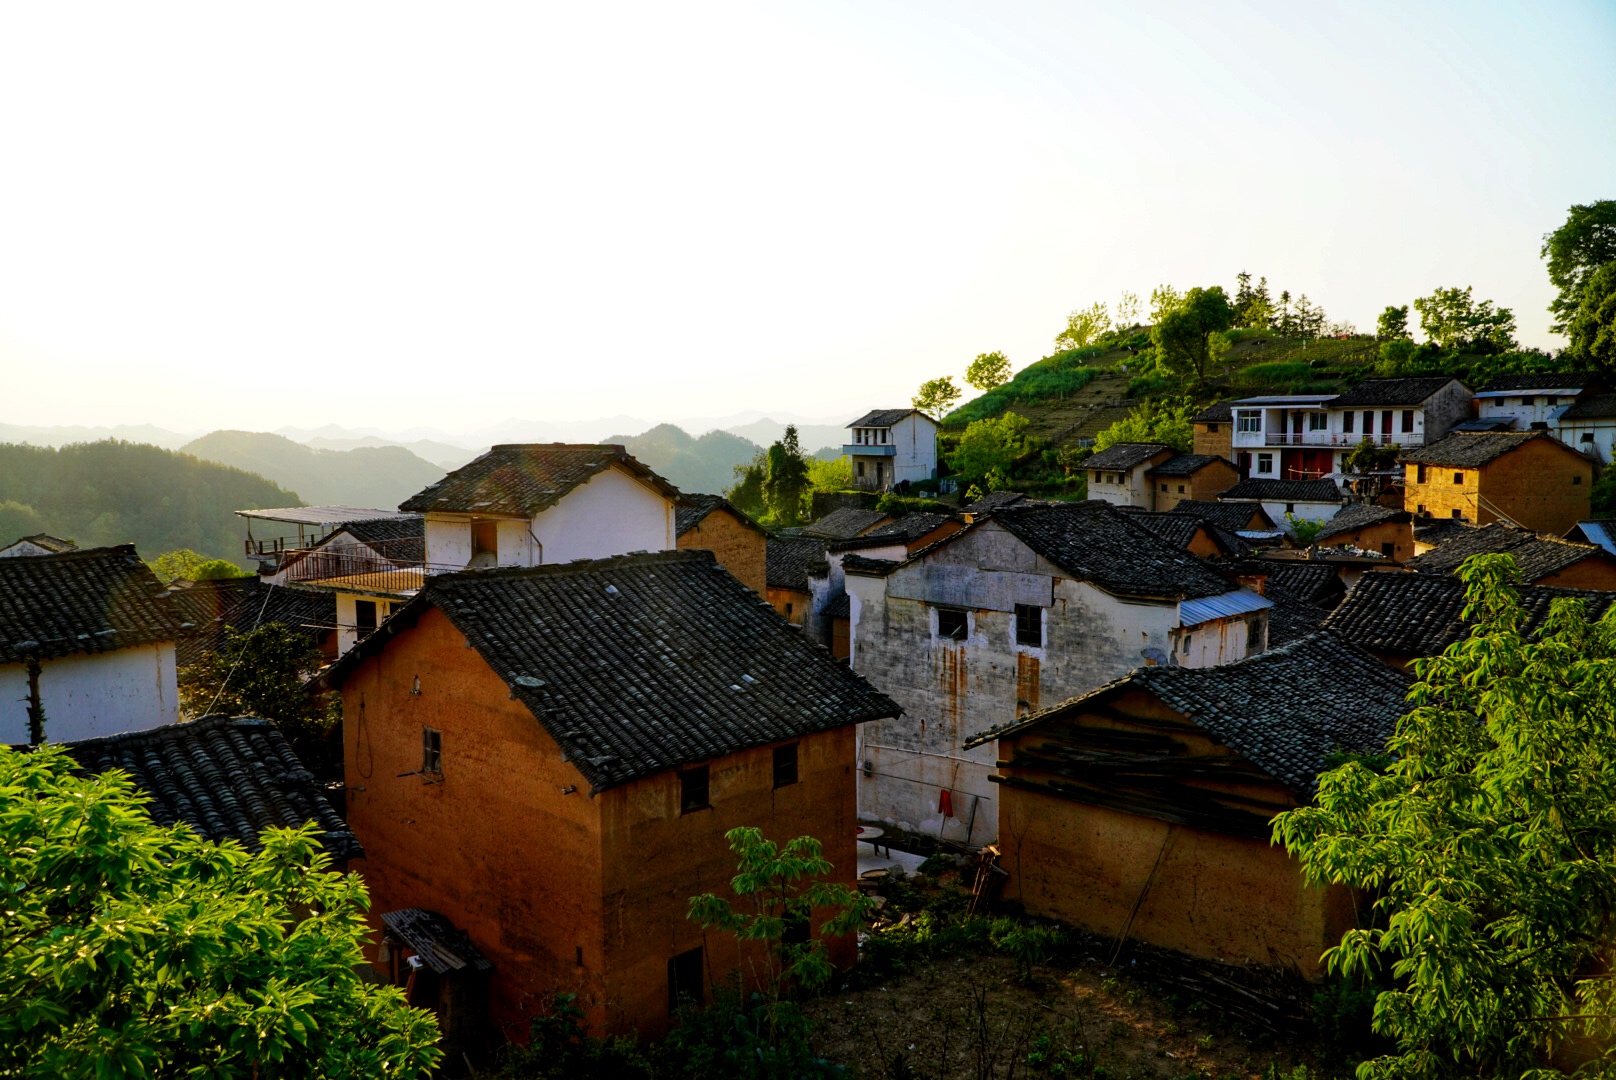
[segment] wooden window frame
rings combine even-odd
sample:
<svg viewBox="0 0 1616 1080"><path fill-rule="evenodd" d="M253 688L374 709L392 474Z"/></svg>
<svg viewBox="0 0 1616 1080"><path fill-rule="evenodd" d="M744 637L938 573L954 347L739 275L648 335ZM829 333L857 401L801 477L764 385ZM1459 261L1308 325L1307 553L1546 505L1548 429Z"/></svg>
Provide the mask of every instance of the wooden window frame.
<svg viewBox="0 0 1616 1080"><path fill-rule="evenodd" d="M423 726L422 731L422 758L420 772L427 775L442 775L442 734L441 730Z"/></svg>
<svg viewBox="0 0 1616 1080"><path fill-rule="evenodd" d="M1044 648L1044 609L1036 605L1014 604L1012 616L1012 631L1015 644L1022 647ZM1029 626L1035 629L1034 640L1027 640Z"/></svg>

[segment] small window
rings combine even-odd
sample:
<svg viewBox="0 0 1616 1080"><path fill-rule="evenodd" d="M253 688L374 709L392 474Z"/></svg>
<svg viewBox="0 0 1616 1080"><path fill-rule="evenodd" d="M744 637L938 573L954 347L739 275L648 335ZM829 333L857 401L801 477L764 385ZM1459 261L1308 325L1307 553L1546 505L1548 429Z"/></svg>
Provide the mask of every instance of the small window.
<svg viewBox="0 0 1616 1080"><path fill-rule="evenodd" d="M472 534L472 552L474 557L481 555L498 556L498 523L494 521L474 521L471 526Z"/></svg>
<svg viewBox="0 0 1616 1080"><path fill-rule="evenodd" d="M798 743L792 743L784 746L776 747L773 751L773 787L777 789L798 783Z"/></svg>
<svg viewBox="0 0 1616 1080"><path fill-rule="evenodd" d="M1424 515L1428 512L1425 504L1417 504L1417 513Z"/></svg>
<svg viewBox="0 0 1616 1080"><path fill-rule="evenodd" d="M1451 512L1451 517L1455 519L1462 519L1462 513L1459 508L1454 508Z"/></svg>
<svg viewBox="0 0 1616 1080"><path fill-rule="evenodd" d="M1416 482L1422 484L1427 482L1427 468L1423 464L1416 467Z"/></svg>
<svg viewBox="0 0 1616 1080"><path fill-rule="evenodd" d="M670 1015L677 1012L680 1005L686 1002L698 1007L704 1004L704 964L703 949L698 947L673 957L668 962L668 1002Z"/></svg>
<svg viewBox="0 0 1616 1080"><path fill-rule="evenodd" d="M1401 429L1403 433L1412 433L1415 429L1415 413L1413 409L1402 411L1402 427Z"/></svg>
<svg viewBox="0 0 1616 1080"><path fill-rule="evenodd" d="M1018 645L1037 647L1043 647L1043 609L1037 606L1016 604L1014 609L1015 629L1015 640Z"/></svg>
<svg viewBox="0 0 1616 1080"><path fill-rule="evenodd" d="M1581 485L1583 478L1580 474L1573 476L1572 483L1574 486Z"/></svg>
<svg viewBox="0 0 1616 1080"><path fill-rule="evenodd" d="M1257 456L1257 466L1256 471L1259 473L1268 473L1273 471L1273 455L1268 453L1259 453Z"/></svg>
<svg viewBox="0 0 1616 1080"><path fill-rule="evenodd" d="M1374 434L1374 413L1370 410L1363 410L1363 435L1368 436Z"/></svg>
<svg viewBox="0 0 1616 1080"><path fill-rule="evenodd" d="M1392 433L1393 414L1393 410L1383 410L1381 414L1381 432L1388 435Z"/></svg>
<svg viewBox="0 0 1616 1080"><path fill-rule="evenodd" d="M364 600L356 600L355 605L355 628L358 635L361 639L366 637L378 627L378 609L376 601Z"/></svg>
<svg viewBox="0 0 1616 1080"><path fill-rule="evenodd" d="M1343 433L1351 435L1354 431L1356 413L1349 411L1343 414Z"/></svg>
<svg viewBox="0 0 1616 1080"><path fill-rule="evenodd" d="M865 476L865 462L861 461L856 462L856 470L857 476L861 478Z"/></svg>
<svg viewBox="0 0 1616 1080"><path fill-rule="evenodd" d="M709 808L709 767L705 765L694 768L680 771L679 775L681 791L680 814L685 814Z"/></svg>
<svg viewBox="0 0 1616 1080"><path fill-rule="evenodd" d="M792 617L794 609L794 604L791 602L786 602L784 606L785 610L784 612L785 616L789 618Z"/></svg>
<svg viewBox="0 0 1616 1080"><path fill-rule="evenodd" d="M1322 412L1312 412L1308 414L1308 431L1322 431L1326 430L1327 424L1327 414Z"/></svg>
<svg viewBox="0 0 1616 1080"><path fill-rule="evenodd" d="M1286 503L1286 514L1295 514L1295 503Z"/></svg>
<svg viewBox="0 0 1616 1080"><path fill-rule="evenodd" d="M1160 489L1163 493L1168 491L1168 483L1161 483Z"/></svg>
<svg viewBox="0 0 1616 1080"><path fill-rule="evenodd" d="M1530 407L1535 406L1536 402L1535 396L1522 396L1520 400L1522 406Z"/></svg>
<svg viewBox="0 0 1616 1080"><path fill-rule="evenodd" d="M441 734L439 730L422 727L422 760L420 772L428 774L436 775L441 773Z"/></svg>
<svg viewBox="0 0 1616 1080"><path fill-rule="evenodd" d="M960 609L938 608L937 613L938 637L955 640L964 640L968 633L968 621L966 612Z"/></svg>
<svg viewBox="0 0 1616 1080"><path fill-rule="evenodd" d="M1220 430L1220 422L1211 422L1206 425L1209 434L1217 434Z"/></svg>
<svg viewBox="0 0 1616 1080"><path fill-rule="evenodd" d="M1586 432L1581 435L1580 442L1589 443L1594 442L1594 434L1591 432Z"/></svg>
<svg viewBox="0 0 1616 1080"><path fill-rule="evenodd" d="M1463 485L1465 474L1461 471L1455 471L1453 481L1457 485Z"/></svg>
<svg viewBox="0 0 1616 1080"><path fill-rule="evenodd" d="M1382 555L1388 558L1394 557L1395 553L1395 542L1383 542L1380 548Z"/></svg>
<svg viewBox="0 0 1616 1080"><path fill-rule="evenodd" d="M1181 484L1177 486L1177 493L1181 494L1185 494L1185 485Z"/></svg>

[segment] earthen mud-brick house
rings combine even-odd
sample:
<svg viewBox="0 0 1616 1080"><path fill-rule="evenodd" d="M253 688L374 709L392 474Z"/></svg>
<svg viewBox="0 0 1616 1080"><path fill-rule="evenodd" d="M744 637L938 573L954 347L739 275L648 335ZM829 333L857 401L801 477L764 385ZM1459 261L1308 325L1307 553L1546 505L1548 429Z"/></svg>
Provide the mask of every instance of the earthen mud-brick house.
<svg viewBox="0 0 1616 1080"><path fill-rule="evenodd" d="M1404 506L1420 517L1453 518L1480 525L1502 520L1530 529L1562 535L1589 515L1590 493L1598 468L1590 458L1543 431L1483 433L1456 432L1439 441L1404 454Z"/></svg>
<svg viewBox="0 0 1616 1080"><path fill-rule="evenodd" d="M702 494L682 494L676 501L676 537L678 550L707 550L714 553L716 561L746 586L762 597L767 593L766 558L767 534L756 522L721 496Z"/></svg>

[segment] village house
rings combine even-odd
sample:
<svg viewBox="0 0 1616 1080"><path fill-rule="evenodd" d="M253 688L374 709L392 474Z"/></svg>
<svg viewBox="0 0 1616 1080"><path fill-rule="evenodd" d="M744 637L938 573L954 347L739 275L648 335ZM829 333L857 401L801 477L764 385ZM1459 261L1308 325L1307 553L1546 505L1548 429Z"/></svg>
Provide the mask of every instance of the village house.
<svg viewBox="0 0 1616 1080"><path fill-rule="evenodd" d="M1535 428L1555 431L1562 414L1581 397L1591 392L1598 382L1597 377L1587 374L1549 373L1498 375L1476 391L1477 419L1483 421L1507 420L1510 424L1502 430L1530 430Z"/></svg>
<svg viewBox="0 0 1616 1080"><path fill-rule="evenodd" d="M1178 502L1174 509L1176 513L1191 514L1204 519L1221 528L1233 533L1258 537L1281 537L1284 532L1260 502L1237 501L1233 502L1185 499Z"/></svg>
<svg viewBox="0 0 1616 1080"><path fill-rule="evenodd" d="M171 583L166 596L182 628L177 644L176 663L181 670L200 662L206 652L218 652L226 647L227 627L247 633L263 625L277 623L307 640L327 661L336 659L338 633L336 596L329 591L276 586L256 576L196 582Z"/></svg>
<svg viewBox="0 0 1616 1080"><path fill-rule="evenodd" d="M1408 677L1334 635L1324 631L1238 663L1209 668L1145 667L1077 698L972 737L967 747L996 748L994 780L1000 792L999 864L1008 874L1003 894L1037 917L1056 919L1108 938L1138 940L1204 958L1298 970L1307 978L1320 973L1319 956L1355 924L1355 900L1346 888L1308 886L1296 861L1270 840L1273 816L1308 801L1332 753L1379 753L1407 706Z"/></svg>
<svg viewBox="0 0 1616 1080"><path fill-rule="evenodd" d="M1301 480L1321 478L1335 471L1335 439L1329 429L1328 404L1335 394L1271 395L1240 399L1229 403L1233 424L1231 443L1237 469L1242 477Z"/></svg>
<svg viewBox="0 0 1616 1080"><path fill-rule="evenodd" d="M1133 520L1160 538L1203 559L1238 557L1249 553L1252 546L1237 534L1198 514L1178 511L1158 512L1129 507L1120 507L1125 512L1133 515Z"/></svg>
<svg viewBox="0 0 1616 1080"><path fill-rule="evenodd" d="M1213 405L1191 418L1193 445L1193 454L1220 457L1234 461L1233 434L1233 410L1230 402L1225 401Z"/></svg>
<svg viewBox="0 0 1616 1080"><path fill-rule="evenodd" d="M767 601L777 614L796 625L805 626L810 614L813 599L810 582L811 574L827 575L825 541L817 538L798 536L771 536L766 541L766 561Z"/></svg>
<svg viewBox="0 0 1616 1080"><path fill-rule="evenodd" d="M1366 380L1328 402L1330 417L1328 428L1346 451L1366 439L1379 444L1410 448L1424 446L1443 438L1453 426L1471 418L1472 393L1453 377L1439 375ZM1335 471L1340 471L1339 458Z"/></svg>
<svg viewBox="0 0 1616 1080"><path fill-rule="evenodd" d="M1593 461L1542 430L1516 433L1453 433L1436 443L1404 453L1404 505L1420 516L1449 517L1477 524L1505 521L1527 528L1561 535L1589 516L1590 494L1596 471Z"/></svg>
<svg viewBox="0 0 1616 1080"><path fill-rule="evenodd" d="M876 529L894 523L894 517L882 511L855 507L840 507L799 530L801 535L827 540L845 540L864 535Z"/></svg>
<svg viewBox="0 0 1616 1080"><path fill-rule="evenodd" d="M443 914L492 962L490 1007L507 1032L519 1033L556 992L574 993L595 1031L660 1034L681 994L698 999L744 967L733 941L705 932L686 917L690 896L724 888L737 869L724 833L753 825L778 842L806 833L821 840L837 881L851 884L856 872L855 725L897 715L900 708L774 613L704 551L683 551L435 576L390 621L331 668L327 681L342 690L349 821L365 849L361 872L379 912L418 907ZM851 963L854 941L827 941L834 962Z"/></svg>
<svg viewBox="0 0 1616 1080"><path fill-rule="evenodd" d="M962 529L966 523L963 519L946 514L927 512L911 512L888 524L880 526L863 535L867 537L885 540L900 540L911 554Z"/></svg>
<svg viewBox="0 0 1616 1080"><path fill-rule="evenodd" d="M1409 512L1370 503L1355 503L1344 507L1326 522L1313 542L1320 547L1347 546L1364 551L1377 553L1389 559L1404 563L1414 556L1413 517Z"/></svg>
<svg viewBox="0 0 1616 1080"><path fill-rule="evenodd" d="M845 556L843 563L852 629L852 666L903 705L904 717L868 724L860 735L860 812L867 820L968 844L983 843L997 833L997 812L990 751L963 749L968 733L1039 709L1042 704L1086 692L1145 662L1199 666L1231 662L1265 647L1267 600L1215 572L1207 564L1102 501L1082 503L1013 507L993 512L904 561Z"/></svg>
<svg viewBox="0 0 1616 1080"><path fill-rule="evenodd" d="M745 585L761 596L767 594L766 560L767 534L756 522L721 496L702 494L681 494L676 505L676 540L678 550L711 550L718 563Z"/></svg>
<svg viewBox="0 0 1616 1080"><path fill-rule="evenodd" d="M851 459L854 487L866 490L887 491L901 484L911 484L934 479L937 474L937 423L918 409L873 409L847 426L851 432L850 442L842 447L843 454Z"/></svg>
<svg viewBox="0 0 1616 1080"><path fill-rule="evenodd" d="M844 560L850 557L895 562L903 560L910 550L903 533L880 535L884 530L840 541L826 541L824 559L809 569L808 580L810 599L804 628L810 639L825 645L837 660L849 661L851 653L851 608L845 585Z"/></svg>
<svg viewBox="0 0 1616 1080"><path fill-rule="evenodd" d="M1240 482L1222 493L1218 498L1224 503L1259 504L1272 522L1287 532L1294 531L1290 519L1321 522L1328 521L1340 511L1345 501L1342 492L1333 481L1324 479L1302 480L1253 479Z"/></svg>
<svg viewBox="0 0 1616 1080"><path fill-rule="evenodd" d="M1455 574L1466 558L1483 553L1508 554L1515 558L1525 584L1578 589L1616 590L1616 556L1598 546L1578 543L1496 522L1485 526L1456 531L1440 543L1409 561L1409 568L1425 574Z"/></svg>
<svg viewBox="0 0 1616 1080"><path fill-rule="evenodd" d="M1368 574L1327 618L1324 626L1393 665L1406 669L1415 658L1437 655L1469 633L1471 625L1465 621L1466 587L1456 576L1422 573ZM1527 620L1521 631L1530 635L1542 627L1555 600L1566 598L1585 600L1590 621L1602 618L1616 599L1616 591L1589 591L1527 585L1518 588L1518 595Z"/></svg>
<svg viewBox="0 0 1616 1080"><path fill-rule="evenodd" d="M178 720L176 642L182 631L161 585L130 544L0 560L0 744L70 741L170 725ZM43 732L30 730L35 715L43 717Z"/></svg>
<svg viewBox="0 0 1616 1080"><path fill-rule="evenodd" d="M1145 475L1152 488L1150 508L1159 512L1171 511L1181 502L1214 499L1237 484L1241 478L1233 464L1221 457L1196 454L1180 454L1150 468Z"/></svg>
<svg viewBox="0 0 1616 1080"><path fill-rule="evenodd" d="M995 490L962 507L962 511L967 524L977 516L988 513L1011 506L1020 505L1033 501L1024 493L1000 490Z"/></svg>
<svg viewBox="0 0 1616 1080"><path fill-rule="evenodd" d="M1092 455L1081 466L1087 478L1087 497L1119 506L1131 506L1154 510L1152 487L1147 474L1152 467L1165 462L1176 454L1166 445L1151 443L1117 443Z"/></svg>
<svg viewBox="0 0 1616 1080"><path fill-rule="evenodd" d="M1559 415L1555 433L1560 440L1602 465L1609 466L1616 458L1616 394L1601 394L1581 397Z"/></svg>
<svg viewBox="0 0 1616 1080"><path fill-rule="evenodd" d="M1574 543L1591 544L1602 548L1612 555L1616 555L1616 521L1606 520L1582 521L1566 534L1566 539Z"/></svg>
<svg viewBox="0 0 1616 1080"><path fill-rule="evenodd" d="M57 554L77 550L77 544L72 541L41 533L20 538L0 549L0 558Z"/></svg>

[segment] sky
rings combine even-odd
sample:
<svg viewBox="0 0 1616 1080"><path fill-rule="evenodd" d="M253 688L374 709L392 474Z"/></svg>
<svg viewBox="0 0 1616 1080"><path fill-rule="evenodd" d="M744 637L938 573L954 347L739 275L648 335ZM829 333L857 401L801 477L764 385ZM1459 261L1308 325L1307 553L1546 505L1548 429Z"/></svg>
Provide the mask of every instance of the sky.
<svg viewBox="0 0 1616 1080"><path fill-rule="evenodd" d="M923 379L962 372L976 354L1003 349L1018 369L1049 353L1070 309L1167 284L1226 286L1244 269L1367 330L1382 307L1457 284L1516 312L1523 344L1555 348L1545 307L1553 295L1537 250L1571 205L1616 196L1616 3L1578 3L961 3L819 3L11 4L0 6L0 424L156 424L181 430L340 426L469 433L514 418L555 421L626 415L653 421L747 413L824 418L906 403Z"/></svg>

